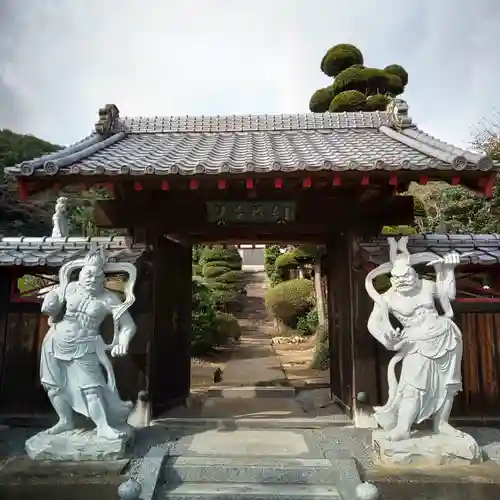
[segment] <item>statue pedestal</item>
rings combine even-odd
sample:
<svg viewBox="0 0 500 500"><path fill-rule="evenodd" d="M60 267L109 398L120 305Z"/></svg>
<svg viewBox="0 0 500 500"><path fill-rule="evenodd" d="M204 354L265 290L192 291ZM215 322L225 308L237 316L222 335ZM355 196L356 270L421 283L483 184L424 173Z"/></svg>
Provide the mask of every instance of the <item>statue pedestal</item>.
<svg viewBox="0 0 500 500"><path fill-rule="evenodd" d="M456 436L437 434L427 431L417 431L413 433L411 439L393 442L386 440L384 431L378 430L373 432L372 443L377 458L384 465L406 466L410 465L415 466L469 465L482 462L482 453L478 444L470 435L463 433Z"/></svg>
<svg viewBox="0 0 500 500"><path fill-rule="evenodd" d="M95 430L81 429L70 431L55 435L51 435L45 432L41 432L33 436L26 441L25 446L26 453L31 459L36 460L69 461L98 461L117 460L126 458L133 444L134 434L134 429L130 427L126 427L126 435L118 439L112 440L105 439L97 436Z"/></svg>

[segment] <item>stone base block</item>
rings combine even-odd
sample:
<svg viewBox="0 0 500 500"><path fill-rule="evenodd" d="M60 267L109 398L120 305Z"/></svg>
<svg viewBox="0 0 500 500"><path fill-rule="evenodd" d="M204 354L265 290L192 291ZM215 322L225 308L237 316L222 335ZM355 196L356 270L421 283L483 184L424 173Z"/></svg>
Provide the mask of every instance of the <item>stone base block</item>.
<svg viewBox="0 0 500 500"><path fill-rule="evenodd" d="M479 446L472 436L462 433L453 436L423 431L415 431L410 439L394 442L386 440L384 431L378 430L373 432L372 443L375 453L380 462L387 465L407 466L405 465L420 466L463 465L468 465L482 462L482 452Z"/></svg>
<svg viewBox="0 0 500 500"><path fill-rule="evenodd" d="M55 435L51 435L46 432L41 432L33 436L26 441L25 446L26 453L31 459L36 460L69 461L96 461L117 460L126 458L133 444L134 435L134 431L132 427L127 427L125 436L114 440L110 440L97 436L95 430L82 429L70 431Z"/></svg>

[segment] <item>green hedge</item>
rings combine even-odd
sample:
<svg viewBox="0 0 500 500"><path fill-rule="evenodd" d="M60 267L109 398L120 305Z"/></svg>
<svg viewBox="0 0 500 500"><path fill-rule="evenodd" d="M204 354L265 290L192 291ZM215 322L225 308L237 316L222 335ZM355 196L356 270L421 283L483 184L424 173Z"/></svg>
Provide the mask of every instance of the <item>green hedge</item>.
<svg viewBox="0 0 500 500"><path fill-rule="evenodd" d="M318 330L313 358L311 364L311 368L318 370L325 370L329 369L330 365L329 337L328 332L326 325L321 327Z"/></svg>
<svg viewBox="0 0 500 500"><path fill-rule="evenodd" d="M218 311L216 314L216 319L215 321L217 329L218 335L221 345L227 342L228 338L232 338L237 341L241 336L241 328L239 323L235 317L231 314L226 313Z"/></svg>
<svg viewBox="0 0 500 500"><path fill-rule="evenodd" d="M208 287L195 279L193 282L192 308L191 343L191 350L194 355L198 355L206 353L217 343L216 339L217 335L216 322L216 305L212 293Z"/></svg>
<svg viewBox="0 0 500 500"><path fill-rule="evenodd" d="M299 316L307 312L313 308L315 302L314 293L314 285L311 280L303 279L294 279L279 284L268 290L265 299L266 309L276 318L284 324L291 327L295 327Z"/></svg>

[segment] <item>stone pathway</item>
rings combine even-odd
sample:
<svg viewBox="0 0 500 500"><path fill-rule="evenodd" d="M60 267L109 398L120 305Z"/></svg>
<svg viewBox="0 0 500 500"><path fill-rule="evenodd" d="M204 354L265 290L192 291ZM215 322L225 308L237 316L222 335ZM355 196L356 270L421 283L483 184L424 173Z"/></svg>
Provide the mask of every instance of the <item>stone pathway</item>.
<svg viewBox="0 0 500 500"><path fill-rule="evenodd" d="M288 384L287 380L279 359L271 343L274 324L267 314L265 307L264 300L266 289L266 278L264 272L246 272L246 278L247 284L246 288L247 292L246 304L239 321L242 328L242 335L239 344L235 346L230 358L223 368L223 378L220 385L232 387L247 386L282 386Z"/></svg>

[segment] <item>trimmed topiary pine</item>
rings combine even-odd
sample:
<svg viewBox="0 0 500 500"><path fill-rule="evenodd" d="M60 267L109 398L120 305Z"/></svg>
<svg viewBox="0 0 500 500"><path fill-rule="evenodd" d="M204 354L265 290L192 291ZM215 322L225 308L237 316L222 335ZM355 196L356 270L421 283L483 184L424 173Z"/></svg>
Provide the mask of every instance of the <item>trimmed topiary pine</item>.
<svg viewBox="0 0 500 500"><path fill-rule="evenodd" d="M243 301L245 294L245 289L244 276L242 270L242 260L237 248L233 245L224 246L218 245L214 245L210 247L205 247L200 257L199 262L202 269L202 274L208 287L212 292L213 298L217 309L225 312L240 311L243 306Z"/></svg>
<svg viewBox="0 0 500 500"><path fill-rule="evenodd" d="M390 97L395 97L403 93L408 80L408 74L402 66L395 64L387 66L383 69L365 67L362 54L355 46L348 44L339 44L328 50L321 62L321 69L325 74L334 78L333 84L325 88L317 90L312 96L309 103L309 108L311 112L319 113L323 112L362 111L378 111L385 110ZM356 91L364 95L365 99L361 99L360 94L343 94L349 91ZM368 99L372 96L381 96L376 98Z"/></svg>
<svg viewBox="0 0 500 500"><path fill-rule="evenodd" d="M321 62L321 70L328 76L333 77L337 76L340 72L349 67L355 65L363 65L363 56L360 50L353 45L349 44L338 44L328 50Z"/></svg>
<svg viewBox="0 0 500 500"><path fill-rule="evenodd" d="M318 90L313 94L310 100L309 104L309 108L311 112L316 113L323 113L327 111L334 96L333 92L331 87L327 87Z"/></svg>
<svg viewBox="0 0 500 500"><path fill-rule="evenodd" d="M398 76L401 80L403 86L406 86L408 82L408 73L402 66L395 64L384 67L384 70L389 73Z"/></svg>
<svg viewBox="0 0 500 500"><path fill-rule="evenodd" d="M364 94L356 90L348 90L337 95L332 101L329 108L329 112L349 112L358 111L364 108L366 102L366 98Z"/></svg>
<svg viewBox="0 0 500 500"><path fill-rule="evenodd" d="M385 111L391 99L387 96L382 94L377 94L373 95L367 97L365 106L363 110L366 111Z"/></svg>

